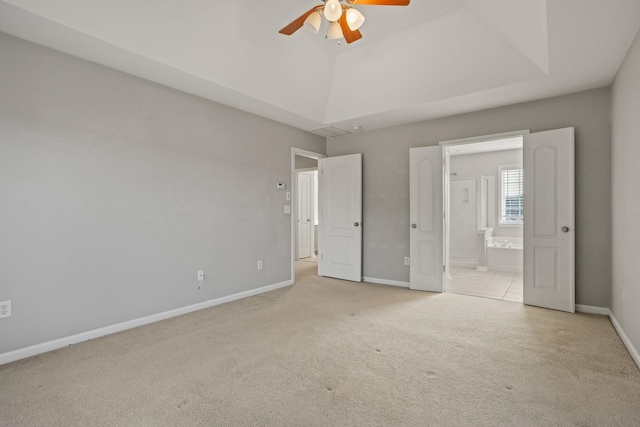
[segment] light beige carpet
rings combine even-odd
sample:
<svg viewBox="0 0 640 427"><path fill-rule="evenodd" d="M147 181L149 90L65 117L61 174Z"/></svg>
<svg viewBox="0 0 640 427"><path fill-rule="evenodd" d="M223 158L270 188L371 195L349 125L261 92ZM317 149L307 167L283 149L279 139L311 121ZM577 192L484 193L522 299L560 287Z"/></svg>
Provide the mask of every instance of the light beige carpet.
<svg viewBox="0 0 640 427"><path fill-rule="evenodd" d="M439 295L377 285L353 283L314 277L314 263L300 262L295 286L153 324L13 363L0 366L0 426L530 426L640 426L640 373L606 317L580 314L575 315L524 306L516 303L450 294Z"/></svg>

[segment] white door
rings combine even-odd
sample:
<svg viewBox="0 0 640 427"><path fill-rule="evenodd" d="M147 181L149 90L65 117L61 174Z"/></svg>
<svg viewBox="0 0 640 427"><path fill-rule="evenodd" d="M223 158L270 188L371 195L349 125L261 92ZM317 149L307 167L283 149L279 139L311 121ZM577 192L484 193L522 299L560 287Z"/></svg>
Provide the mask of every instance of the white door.
<svg viewBox="0 0 640 427"><path fill-rule="evenodd" d="M313 210L312 203L312 189L313 177L311 173L306 173L298 172L297 189L297 257L298 259L311 257L312 251L312 240L311 236L312 228L312 214Z"/></svg>
<svg viewBox="0 0 640 427"><path fill-rule="evenodd" d="M440 146L414 148L410 148L410 288L423 291L443 292L444 265L443 260L443 211L442 150Z"/></svg>
<svg viewBox="0 0 640 427"><path fill-rule="evenodd" d="M319 159L319 174L321 202L319 246L321 269L321 275L342 279L360 282L362 278L362 154L357 154Z"/></svg>
<svg viewBox="0 0 640 427"><path fill-rule="evenodd" d="M575 231L574 208L574 128L562 129L525 135L524 142L524 304L537 306L575 313Z"/></svg>

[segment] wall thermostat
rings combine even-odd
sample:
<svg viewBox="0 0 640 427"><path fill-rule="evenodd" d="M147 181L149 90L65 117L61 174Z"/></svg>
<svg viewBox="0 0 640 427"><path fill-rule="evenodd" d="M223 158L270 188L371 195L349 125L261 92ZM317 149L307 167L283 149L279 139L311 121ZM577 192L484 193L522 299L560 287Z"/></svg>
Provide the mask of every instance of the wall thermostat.
<svg viewBox="0 0 640 427"><path fill-rule="evenodd" d="M286 188L286 187L285 183L278 183L277 182L276 187L278 190L282 190Z"/></svg>

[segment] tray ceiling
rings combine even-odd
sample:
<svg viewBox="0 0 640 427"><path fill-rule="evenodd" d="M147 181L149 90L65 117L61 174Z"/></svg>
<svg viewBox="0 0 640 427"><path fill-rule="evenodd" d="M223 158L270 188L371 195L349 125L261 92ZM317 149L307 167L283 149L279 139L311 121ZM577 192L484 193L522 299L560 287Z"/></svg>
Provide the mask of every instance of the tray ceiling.
<svg viewBox="0 0 640 427"><path fill-rule="evenodd" d="M289 37L278 34L279 29L314 5L315 1L291 0L213 2L209 0L113 0L106 2L75 0L4 0L0 2L0 30L4 32L168 86L307 130L328 125L348 130L355 124L366 130L542 98L610 85L640 25L640 3L636 0L415 0L407 7L357 6L366 17L362 39L350 45L327 40L320 34L311 34L302 29Z"/></svg>

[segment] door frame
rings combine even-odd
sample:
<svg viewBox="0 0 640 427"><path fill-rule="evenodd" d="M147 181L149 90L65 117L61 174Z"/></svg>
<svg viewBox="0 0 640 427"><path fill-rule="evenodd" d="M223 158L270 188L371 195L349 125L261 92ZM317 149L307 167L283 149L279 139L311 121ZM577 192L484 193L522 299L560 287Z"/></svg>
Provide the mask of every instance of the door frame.
<svg viewBox="0 0 640 427"><path fill-rule="evenodd" d="M445 270L443 277L443 290L447 293L447 287L450 270L450 264L449 260L450 254L450 220L449 213L450 179L450 159L453 148L464 145L506 139L519 136L523 137L531 132L530 129L520 130L494 134L443 141L438 144L442 147L443 163L443 223L443 251Z"/></svg>
<svg viewBox="0 0 640 427"><path fill-rule="evenodd" d="M290 244L291 276L291 281L295 284L295 267L296 235L295 220L297 209L297 196L294 190L296 177L295 157L299 156L311 158L318 160L327 157L325 154L315 152L294 147L292 147L290 161L290 188L291 198L290 231L291 238ZM318 259L318 275L321 275L322 264L320 259ZM316 191L319 195L321 186L319 179L318 181L318 187ZM318 197L318 205L320 205L320 201ZM319 223L322 218L318 218ZM289 201L285 200L285 204Z"/></svg>

